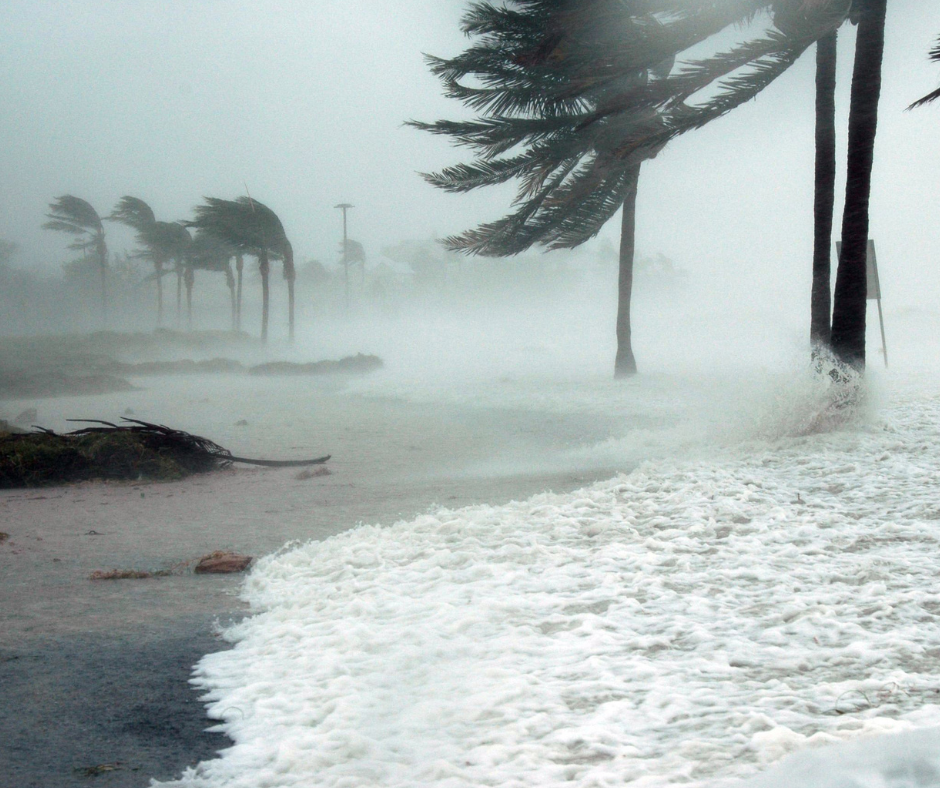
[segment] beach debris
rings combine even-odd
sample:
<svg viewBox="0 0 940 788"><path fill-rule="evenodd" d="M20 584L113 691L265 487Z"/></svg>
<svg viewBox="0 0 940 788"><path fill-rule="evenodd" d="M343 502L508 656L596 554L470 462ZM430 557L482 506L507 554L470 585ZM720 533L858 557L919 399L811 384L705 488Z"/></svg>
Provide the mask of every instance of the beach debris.
<svg viewBox="0 0 940 788"><path fill-rule="evenodd" d="M245 427L249 426L249 422L245 419L241 419L235 423L235 426L241 427Z"/></svg>
<svg viewBox="0 0 940 788"><path fill-rule="evenodd" d="M30 426L38 420L38 412L36 408L27 408L19 413L14 420L14 424L20 426Z"/></svg>
<svg viewBox="0 0 940 788"><path fill-rule="evenodd" d="M156 573L137 570L123 570L116 569L112 570L97 570L91 573L89 580L110 580L133 579L148 579L159 575Z"/></svg>
<svg viewBox="0 0 940 788"><path fill-rule="evenodd" d="M9 534L4 532L0 532L0 544L9 540L10 536Z"/></svg>
<svg viewBox="0 0 940 788"><path fill-rule="evenodd" d="M75 767L74 772L79 775L85 777L95 777L110 772L118 770L122 768L122 762L116 762L112 763L84 767Z"/></svg>
<svg viewBox="0 0 940 788"><path fill-rule="evenodd" d="M195 574L218 573L234 573L244 571L253 560L252 556L238 554L231 551L216 551L201 558L194 569Z"/></svg>
<svg viewBox="0 0 940 788"><path fill-rule="evenodd" d="M314 469L305 469L299 472L295 477L296 480L302 481L324 476L331 475L330 470L324 466L321 466Z"/></svg>
<svg viewBox="0 0 940 788"><path fill-rule="evenodd" d="M269 460L238 457L209 439L164 426L125 417L121 425L99 420L71 420L96 425L61 434L39 427L33 432L21 434L0 434L0 488L25 487L91 480L176 480L195 473L202 473L229 467L235 462L269 467L304 467L324 464L331 455L305 460Z"/></svg>

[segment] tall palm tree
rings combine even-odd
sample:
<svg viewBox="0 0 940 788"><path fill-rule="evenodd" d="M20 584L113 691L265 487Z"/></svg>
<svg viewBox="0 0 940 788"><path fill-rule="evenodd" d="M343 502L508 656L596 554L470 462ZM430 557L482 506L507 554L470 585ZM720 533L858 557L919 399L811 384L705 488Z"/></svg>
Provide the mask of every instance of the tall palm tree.
<svg viewBox="0 0 940 788"><path fill-rule="evenodd" d="M289 292L289 338L294 339L294 283L296 278L292 247L280 220L272 210L262 203L249 197L240 197L234 200L207 197L204 204L195 208L196 219L190 224L200 230L208 232L235 248L240 252L257 258L262 282L262 317L261 338L263 343L267 343L270 299L270 260L272 256L282 259Z"/></svg>
<svg viewBox="0 0 940 788"><path fill-rule="evenodd" d="M837 33L835 30L817 41L815 160L814 197L814 244L812 273L810 339L814 352L829 347L831 330L831 255L833 216L835 197L836 151L835 99L837 52Z"/></svg>
<svg viewBox="0 0 940 788"><path fill-rule="evenodd" d="M859 370L865 368L865 338L867 303L867 254L871 181L880 94L887 0L861 0L858 9L858 28L850 104L845 202L842 226L842 249L837 271L831 334L831 349L842 363Z"/></svg>
<svg viewBox="0 0 940 788"><path fill-rule="evenodd" d="M108 302L107 281L108 253L103 224L101 218L91 204L80 198L70 195L64 195L57 198L49 205L50 211L47 215L48 221L41 226L46 229L69 233L77 238L69 247L86 253L91 248L98 263L100 277L103 321L108 324Z"/></svg>

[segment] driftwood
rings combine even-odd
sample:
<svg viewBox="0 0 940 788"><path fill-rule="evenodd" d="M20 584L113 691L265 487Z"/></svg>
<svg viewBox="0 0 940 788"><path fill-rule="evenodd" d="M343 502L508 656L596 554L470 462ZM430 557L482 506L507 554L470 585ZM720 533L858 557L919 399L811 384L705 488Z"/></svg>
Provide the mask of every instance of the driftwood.
<svg viewBox="0 0 940 788"><path fill-rule="evenodd" d="M313 459L278 461L238 457L209 439L161 425L125 418L121 425L99 420L71 420L96 425L61 434L39 427L33 433L0 435L0 488L22 487L97 479L135 480L140 479L178 479L194 473L201 473L228 467L235 462L270 467L303 467L322 464L331 459L329 455Z"/></svg>

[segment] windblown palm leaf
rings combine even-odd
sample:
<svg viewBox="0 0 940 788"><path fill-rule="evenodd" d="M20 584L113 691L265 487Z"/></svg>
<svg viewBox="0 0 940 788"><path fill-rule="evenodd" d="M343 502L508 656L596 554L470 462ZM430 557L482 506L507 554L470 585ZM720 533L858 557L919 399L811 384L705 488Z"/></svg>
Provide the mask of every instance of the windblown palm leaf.
<svg viewBox="0 0 940 788"><path fill-rule="evenodd" d="M938 89L928 94L912 104L908 109L913 109L932 102L940 97L940 87ZM940 63L940 38L937 43L930 53L930 59L936 62Z"/></svg>

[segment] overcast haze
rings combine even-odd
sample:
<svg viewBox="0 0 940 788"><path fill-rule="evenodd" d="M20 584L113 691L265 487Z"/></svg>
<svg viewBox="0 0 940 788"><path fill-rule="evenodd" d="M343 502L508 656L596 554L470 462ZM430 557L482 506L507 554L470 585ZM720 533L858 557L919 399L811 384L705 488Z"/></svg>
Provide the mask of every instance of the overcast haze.
<svg viewBox="0 0 940 788"><path fill-rule="evenodd" d="M65 236L40 230L50 199L69 192L86 198L104 215L124 193L143 197L166 221L187 217L203 195L235 197L247 188L281 215L301 262L311 257L335 264L341 227L335 203L351 201L350 234L364 243L371 262L388 243L456 232L507 212L508 191L449 196L426 185L416 174L467 158L465 152L402 125L409 117L430 120L461 115L460 105L444 99L423 61L422 52L453 56L466 44L457 26L466 4L455 0L277 2L6 2L0 41L0 132L5 142L0 168L0 236L20 244L19 265L56 267L68 257ZM755 102L669 146L643 173L638 204L638 246L645 253L664 252L693 273L723 282L745 275L751 292L776 299L807 291L810 273L813 134L813 51ZM878 240L886 298L895 305L923 305L934 298L940 242L935 188L940 170L940 105L905 113L905 105L937 85L940 72L925 56L940 30L940 5L930 0L891 3L873 199L872 235ZM839 78L840 144L843 148L854 28L843 27ZM108 226L113 251L134 245L125 229ZM615 239L615 222L603 234Z"/></svg>

